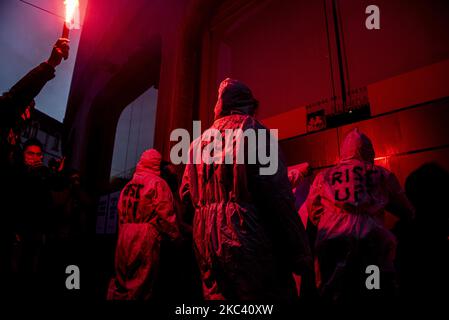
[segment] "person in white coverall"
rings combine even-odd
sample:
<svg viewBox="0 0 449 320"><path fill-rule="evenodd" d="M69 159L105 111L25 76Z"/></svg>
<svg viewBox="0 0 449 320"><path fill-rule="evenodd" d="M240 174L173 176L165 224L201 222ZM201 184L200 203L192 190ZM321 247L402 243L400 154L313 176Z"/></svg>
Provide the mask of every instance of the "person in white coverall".
<svg viewBox="0 0 449 320"><path fill-rule="evenodd" d="M317 229L316 241L314 247L316 284L320 294L325 300L337 303L367 297L391 297L395 291L394 268L393 264L395 255L396 239L383 223L385 209L400 218L411 219L415 212L394 174L384 168L374 164L374 150L370 139L355 128L346 137L341 148L340 162L334 167L321 171L316 177L304 206L310 220ZM372 273L366 274L366 268L372 264L380 269L380 290L367 290L366 279Z"/></svg>
<svg viewBox="0 0 449 320"><path fill-rule="evenodd" d="M259 171L261 164L235 163L239 149L226 149L227 155L233 159L232 164L203 162L196 164L192 161L186 166L180 191L181 198L187 203L191 202L195 209L193 228L194 247L202 278L203 294L206 300L275 300L286 301L293 300L297 297L292 272L302 274L312 269L312 259L304 228L295 209L294 199L287 173L287 168L281 157L277 154L279 161L277 171L271 175L261 175ZM227 78L220 85L218 98L215 108L215 120L211 128L223 133L231 129L244 132L254 130L264 131L268 130L253 117L258 105L249 88L240 81ZM232 145L237 145L238 139L234 136ZM191 155L196 142L191 145ZM258 148L256 144L248 148Z"/></svg>
<svg viewBox="0 0 449 320"><path fill-rule="evenodd" d="M173 195L168 185L160 176L161 155L155 149L149 149L143 153L138 163L132 180L125 186L120 195L118 206L119 232L116 250L115 265L116 277L110 281L107 299L112 300L146 300L154 297L154 287L158 272L160 253L160 245L162 237L166 236L173 240L179 239L180 235L176 217Z"/></svg>

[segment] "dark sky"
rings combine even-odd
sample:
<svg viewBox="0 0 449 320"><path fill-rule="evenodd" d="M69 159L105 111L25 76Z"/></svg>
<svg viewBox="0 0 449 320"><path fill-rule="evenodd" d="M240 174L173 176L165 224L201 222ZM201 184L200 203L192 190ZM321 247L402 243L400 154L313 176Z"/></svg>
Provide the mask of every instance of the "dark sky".
<svg viewBox="0 0 449 320"><path fill-rule="evenodd" d="M61 35L63 22L62 18L43 11L17 0L0 0L0 65L1 69L0 76L0 91L5 92L30 70L37 65L48 58L54 43ZM70 36L71 44L70 56L67 61L63 61L56 71L56 77L46 85L39 96L35 99L37 109L60 121L64 118L70 86L81 30L71 30ZM63 0L25 0L28 2L45 9L61 17L65 15ZM79 0L80 6L81 24L87 0Z"/></svg>

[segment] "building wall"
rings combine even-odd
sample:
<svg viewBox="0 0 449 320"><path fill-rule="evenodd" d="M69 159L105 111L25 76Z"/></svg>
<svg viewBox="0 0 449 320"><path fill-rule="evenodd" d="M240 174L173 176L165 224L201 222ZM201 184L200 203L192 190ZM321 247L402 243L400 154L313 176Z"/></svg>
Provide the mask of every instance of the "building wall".
<svg viewBox="0 0 449 320"><path fill-rule="evenodd" d="M280 143L289 165L309 161L316 170L336 164L339 157L339 147L345 134L351 128L358 127L372 138L377 152L377 162L396 172L403 183L410 172L426 162L435 161L449 170L449 136L444 132L449 119L448 107L449 87L449 21L445 18L449 13L449 3L442 1L429 2L424 0L402 1L376 1L380 10L381 30L367 30L365 26L365 8L372 3L368 1L268 1L234 1L234 11L226 3L219 8L204 36L202 67L201 110L202 120L211 123L213 115L212 110L219 82L227 76L238 78L249 85L260 102L259 119L269 127L279 129ZM321 108L330 116L336 115L352 124L337 123L319 132L307 132L307 115ZM370 105L370 115L363 120L351 118L350 109L358 104L361 98ZM346 104L342 103L342 94L346 94ZM335 58L341 54L341 61Z"/></svg>

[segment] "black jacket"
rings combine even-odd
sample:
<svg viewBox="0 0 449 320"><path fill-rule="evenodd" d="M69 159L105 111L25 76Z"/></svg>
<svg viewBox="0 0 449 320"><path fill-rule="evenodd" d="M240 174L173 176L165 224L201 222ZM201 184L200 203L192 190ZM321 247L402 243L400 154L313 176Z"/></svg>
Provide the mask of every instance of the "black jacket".
<svg viewBox="0 0 449 320"><path fill-rule="evenodd" d="M55 77L55 70L52 66L45 62L44 62L32 70L20 80L7 92L0 96L0 161L2 165L7 164L7 156L11 146L8 142L8 135L11 129L15 131L20 127L21 115L39 93L47 82Z"/></svg>

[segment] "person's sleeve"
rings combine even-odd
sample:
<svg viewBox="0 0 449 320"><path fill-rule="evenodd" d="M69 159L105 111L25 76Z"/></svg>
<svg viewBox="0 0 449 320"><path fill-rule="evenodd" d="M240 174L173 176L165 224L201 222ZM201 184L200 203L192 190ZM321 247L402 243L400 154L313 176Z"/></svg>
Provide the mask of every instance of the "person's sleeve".
<svg viewBox="0 0 449 320"><path fill-rule="evenodd" d="M323 187L323 176L321 173L316 176L312 185L309 191L309 193L305 202L304 205L307 212L309 221L315 226L317 226L324 211L321 200L321 191Z"/></svg>
<svg viewBox="0 0 449 320"><path fill-rule="evenodd" d="M179 196L181 200L181 202L186 203L192 200L191 198L190 187L191 189L190 182L189 173L190 169L190 165L187 164L183 175L181 185L179 189Z"/></svg>
<svg viewBox="0 0 449 320"><path fill-rule="evenodd" d="M404 190L401 186L397 178L394 174L389 172L387 173L386 186L389 193L389 202L386 208L386 210L398 217L402 219L409 220L415 218L415 210L413 206L409 201L406 195Z"/></svg>
<svg viewBox="0 0 449 320"><path fill-rule="evenodd" d="M14 119L22 114L25 109L40 92L48 81L54 78L55 74L55 69L47 63L43 62L38 66L33 69L20 80L7 92L2 95L0 99L0 105L2 116L9 117L10 119Z"/></svg>
<svg viewBox="0 0 449 320"><path fill-rule="evenodd" d="M174 200L169 187L163 182L157 182L155 185L157 198L155 200L155 209L157 216L156 222L158 225L159 230L173 240L176 240L180 238L180 233L175 209L175 205Z"/></svg>
<svg viewBox="0 0 449 320"><path fill-rule="evenodd" d="M194 157L193 150L196 145L199 141L194 141L190 147L188 157L189 160L185 167L184 173L179 191L179 195L182 203L195 206L197 202L197 180L196 169L193 157Z"/></svg>
<svg viewBox="0 0 449 320"><path fill-rule="evenodd" d="M309 171L309 165L306 161L297 166L289 172L289 180L293 189L294 189L302 182L303 182L307 175Z"/></svg>

